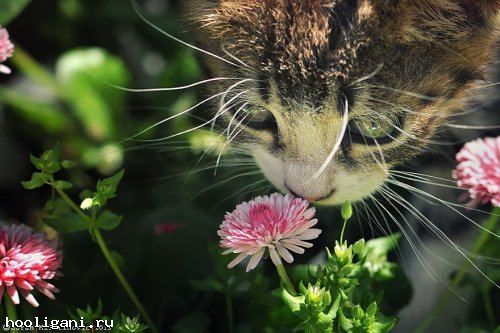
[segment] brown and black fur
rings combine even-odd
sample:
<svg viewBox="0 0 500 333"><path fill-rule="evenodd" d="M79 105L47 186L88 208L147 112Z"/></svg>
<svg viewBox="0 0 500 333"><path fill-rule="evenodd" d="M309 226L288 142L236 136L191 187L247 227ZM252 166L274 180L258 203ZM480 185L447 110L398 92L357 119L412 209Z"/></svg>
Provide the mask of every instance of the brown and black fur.
<svg viewBox="0 0 500 333"><path fill-rule="evenodd" d="M254 91L247 98L252 104L267 109L275 117L277 126L265 129L247 128L244 138L267 145L273 154L304 160L302 133L293 126L298 126L297 117L301 119L300 124L317 122L318 131L324 133L322 145L313 144L309 154L325 155L335 136L327 134L329 124L337 121L343 110L339 102L346 96L352 109L352 115L399 113L403 119L405 131L412 134L381 147L389 166L406 161L426 145L425 140L432 138L441 124L462 107L475 82L484 78L486 66L493 60L498 34L500 0L309 0L195 0L187 4L190 22L196 32L200 45L214 53L221 54L222 47L247 64L249 68L237 68L207 56L204 61L212 76L248 77L256 80L245 85ZM360 165L369 160L373 163L373 147L361 147L356 150L346 141L337 160ZM353 85L358 80L375 71L381 65L380 71L370 79ZM214 93L228 87L223 85L214 85Z"/></svg>

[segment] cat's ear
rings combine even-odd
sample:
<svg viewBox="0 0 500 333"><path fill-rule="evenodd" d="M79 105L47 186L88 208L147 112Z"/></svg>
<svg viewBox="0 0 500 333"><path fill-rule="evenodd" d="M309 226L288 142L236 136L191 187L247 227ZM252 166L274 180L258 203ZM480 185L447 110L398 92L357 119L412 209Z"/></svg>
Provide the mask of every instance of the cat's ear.
<svg viewBox="0 0 500 333"><path fill-rule="evenodd" d="M464 11L471 22L483 23L489 21L494 18L499 14L500 10L500 0L460 0L459 2Z"/></svg>

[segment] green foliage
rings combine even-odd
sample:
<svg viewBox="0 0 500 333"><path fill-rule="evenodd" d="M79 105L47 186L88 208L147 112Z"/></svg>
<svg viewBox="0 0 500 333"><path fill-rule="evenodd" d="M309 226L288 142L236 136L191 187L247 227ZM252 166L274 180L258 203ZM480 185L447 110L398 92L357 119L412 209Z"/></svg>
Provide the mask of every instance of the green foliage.
<svg viewBox="0 0 500 333"><path fill-rule="evenodd" d="M392 248L384 245L398 237L389 236L385 238L378 239L365 243L363 239L350 246L346 241L342 244L337 243L332 251L327 250L327 263L323 266L318 268L315 276L310 276L309 281L315 281L313 285L309 282L307 289L301 281L298 295L291 295L282 287L280 294L283 300L294 314L302 320L301 328L306 332L334 332L334 327L340 327L346 332L352 333L363 332L377 333L390 331L396 322L396 318L387 318L381 313L378 305L381 301L381 297L373 287L372 282L377 279L378 271L372 272L367 268L373 266L372 258L376 258L378 263L382 263L382 257L387 258L387 252Z"/></svg>
<svg viewBox="0 0 500 333"><path fill-rule="evenodd" d="M302 273L303 280L299 285L299 292L296 296L291 294L282 287L279 294L286 305L302 322L299 327L307 333L323 332L374 333L383 333L391 331L396 322L396 318L384 316L381 311L382 291L377 289L377 284L381 281L386 281L396 278L392 271L398 266L388 261L388 253L395 248L401 236L396 234L387 237L375 239L366 242L363 238L351 246L345 240L342 244L336 241L332 252L327 248L327 262L314 270L308 269L307 277ZM344 226L352 215L351 205L347 202L341 209L342 215L345 220Z"/></svg>
<svg viewBox="0 0 500 333"><path fill-rule="evenodd" d="M89 137L101 141L115 136L117 132L114 114L123 107L123 92L118 92L111 85L126 86L130 78L130 74L122 61L105 50L97 48L71 50L61 56L56 65L56 79L65 89L65 94L74 114L83 125Z"/></svg>
<svg viewBox="0 0 500 333"><path fill-rule="evenodd" d="M29 181L23 181L22 184L25 189L31 190L39 188L45 185L51 186L61 194L62 199L57 200L53 199L49 200L46 205L44 222L59 232L65 234L97 228L109 231L118 227L122 220L122 217L108 210L105 210L99 213L99 209L103 208L107 204L109 200L115 197L118 186L124 175L124 169L112 176L98 181L95 192L85 191L86 196L78 208L63 191L73 188L73 184L67 181L56 179L55 174L63 169L71 169L77 166L75 162L68 160L61 160L61 152L59 143L55 148L47 151L38 157L31 155L30 160L33 165L40 172L34 172ZM84 211L90 210L93 214L86 216L84 215ZM71 212L68 207L74 208Z"/></svg>
<svg viewBox="0 0 500 333"><path fill-rule="evenodd" d="M18 15L22 12L22 11L30 2L30 0L2 0L0 3L0 25L5 26Z"/></svg>
<svg viewBox="0 0 500 333"><path fill-rule="evenodd" d="M145 331L148 327L140 322L138 316L131 318L127 316L122 313L121 316L121 322L119 326L118 325L118 330L119 332L128 333L139 333Z"/></svg>

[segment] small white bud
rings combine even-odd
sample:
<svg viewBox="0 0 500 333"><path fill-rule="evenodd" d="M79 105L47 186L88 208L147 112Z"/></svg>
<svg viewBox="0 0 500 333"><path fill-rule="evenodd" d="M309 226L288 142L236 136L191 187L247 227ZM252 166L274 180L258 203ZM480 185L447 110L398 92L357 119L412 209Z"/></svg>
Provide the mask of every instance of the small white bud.
<svg viewBox="0 0 500 333"><path fill-rule="evenodd" d="M91 198L85 198L81 203L80 208L83 210L87 210L91 208L94 204L93 199Z"/></svg>

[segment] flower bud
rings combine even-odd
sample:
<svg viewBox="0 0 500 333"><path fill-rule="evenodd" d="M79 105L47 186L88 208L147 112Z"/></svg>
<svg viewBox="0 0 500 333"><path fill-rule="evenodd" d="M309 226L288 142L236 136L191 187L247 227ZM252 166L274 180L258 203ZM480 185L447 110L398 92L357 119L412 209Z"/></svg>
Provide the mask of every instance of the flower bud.
<svg viewBox="0 0 500 333"><path fill-rule="evenodd" d="M91 208L94 204L94 202L92 198L86 198L81 202L80 207L83 210L87 210Z"/></svg>

